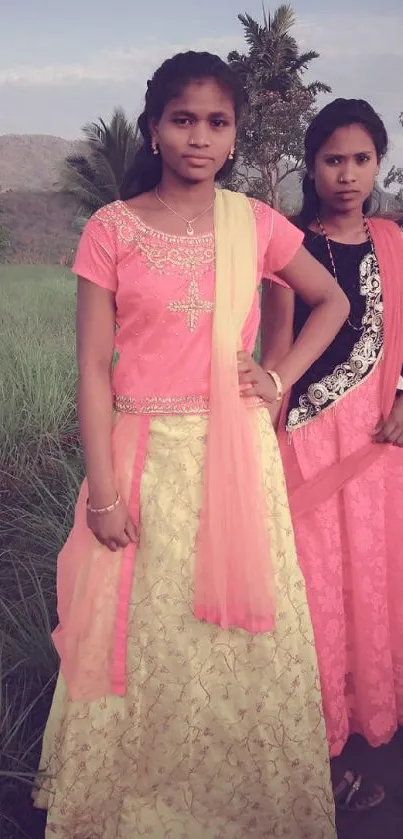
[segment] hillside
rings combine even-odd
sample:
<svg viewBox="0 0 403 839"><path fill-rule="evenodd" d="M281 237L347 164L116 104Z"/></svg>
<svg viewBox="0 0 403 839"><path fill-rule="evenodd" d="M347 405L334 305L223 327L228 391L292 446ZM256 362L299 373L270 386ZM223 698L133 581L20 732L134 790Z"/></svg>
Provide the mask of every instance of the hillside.
<svg viewBox="0 0 403 839"><path fill-rule="evenodd" d="M76 246L78 237L72 228L76 208L74 202L69 198L57 192L55 185L58 179L60 166L64 158L74 150L75 143L61 138L48 135L0 135L0 188L1 226L11 231L11 250L6 254L9 261L20 262L58 263L69 259L73 250Z"/></svg>
<svg viewBox="0 0 403 839"><path fill-rule="evenodd" d="M0 135L0 190L3 192L7 190L36 190L43 191L53 189L58 176L60 163L74 148L74 143L61 138L48 135L7 135Z"/></svg>
<svg viewBox="0 0 403 839"><path fill-rule="evenodd" d="M1 212L0 225L11 232L11 247L6 256L7 261L18 262L57 263L70 260L77 243L78 235L73 228L76 207L72 199L59 193L55 186L59 176L60 165L63 159L74 150L76 143L61 138L48 135L0 135L0 208ZM293 173L282 183L280 192L283 212L293 213L298 208L301 198L301 184L299 175ZM381 212L393 212L393 197L380 189L379 194Z"/></svg>
<svg viewBox="0 0 403 839"><path fill-rule="evenodd" d="M0 219L1 225L11 231L11 251L7 256L8 260L14 262L57 264L63 261L69 262L78 240L78 235L72 227L76 211L76 204L71 198L54 191L21 191L3 192L0 197L2 211Z"/></svg>

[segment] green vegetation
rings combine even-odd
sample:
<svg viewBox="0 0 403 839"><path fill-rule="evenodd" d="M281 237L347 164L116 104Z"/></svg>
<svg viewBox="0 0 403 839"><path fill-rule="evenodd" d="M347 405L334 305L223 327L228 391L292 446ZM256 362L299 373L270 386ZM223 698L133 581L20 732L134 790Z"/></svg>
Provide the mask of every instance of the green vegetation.
<svg viewBox="0 0 403 839"><path fill-rule="evenodd" d="M316 111L316 98L319 93L330 92L329 86L320 81L304 84L303 78L310 65L319 55L317 51L300 52L299 46L292 34L296 20L292 8L288 5L280 5L271 16L263 10L263 24L256 21L249 14L239 15L248 51L241 54L237 51L231 52L228 57L229 64L240 74L248 96L248 107L246 116L239 130L237 143L238 159L231 185L265 201L277 208L281 206L280 185L291 173L300 172L304 164L304 138L306 130ZM296 207L280 208L291 211Z"/></svg>
<svg viewBox="0 0 403 839"><path fill-rule="evenodd" d="M79 232L72 227L76 211L76 203L72 198L54 191L21 191L12 190L0 194L0 263L54 265L71 263L72 255L76 248ZM3 237L1 227L4 232Z"/></svg>
<svg viewBox="0 0 403 839"><path fill-rule="evenodd" d="M87 124L83 129L84 137L80 151L67 157L61 169L59 188L65 194L72 196L77 202L79 215L77 223L80 227L80 218L89 216L104 205L120 198L123 183L133 164L135 156L140 144L140 138L137 128L127 119L122 108L116 108L109 125L101 118L96 122Z"/></svg>
<svg viewBox="0 0 403 839"><path fill-rule="evenodd" d="M9 251L11 246L11 231L1 223L4 210L0 204L0 263L5 262Z"/></svg>
<svg viewBox="0 0 403 839"><path fill-rule="evenodd" d="M53 688L57 662L50 638L51 629L55 622L55 580L56 558L70 528L75 500L81 477L75 402L74 314L75 280L66 270L39 266L0 266L0 326L2 337L0 344L0 632L0 821L6 826L4 836L39 839L40 830L29 804L30 786L38 759L40 742Z"/></svg>
<svg viewBox="0 0 403 839"><path fill-rule="evenodd" d="M403 212L403 167L396 167L394 164L390 169L384 181L384 185L385 189L389 189L392 185L398 188L395 198L398 211ZM399 124L403 129L403 111L399 116Z"/></svg>

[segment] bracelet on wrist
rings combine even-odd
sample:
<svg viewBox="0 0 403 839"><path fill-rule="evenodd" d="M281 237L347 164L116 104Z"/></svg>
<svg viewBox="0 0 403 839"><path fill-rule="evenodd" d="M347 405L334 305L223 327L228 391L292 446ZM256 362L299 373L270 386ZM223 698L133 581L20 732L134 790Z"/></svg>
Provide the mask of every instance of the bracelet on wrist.
<svg viewBox="0 0 403 839"><path fill-rule="evenodd" d="M272 380L276 388L277 393L276 397L274 401L280 401L283 397L283 387L281 379L279 375L275 371L271 370L267 370L266 373Z"/></svg>
<svg viewBox="0 0 403 839"><path fill-rule="evenodd" d="M104 507L98 508L91 507L88 497L86 503L87 511L95 515L104 515L113 512L118 506L121 500L120 494L118 493L115 501L110 505Z"/></svg>

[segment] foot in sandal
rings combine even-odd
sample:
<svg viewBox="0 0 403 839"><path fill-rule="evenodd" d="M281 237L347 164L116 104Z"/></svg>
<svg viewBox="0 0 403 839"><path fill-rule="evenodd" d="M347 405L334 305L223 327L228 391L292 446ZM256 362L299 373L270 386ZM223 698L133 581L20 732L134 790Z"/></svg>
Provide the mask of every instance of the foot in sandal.
<svg viewBox="0 0 403 839"><path fill-rule="evenodd" d="M336 809L351 812L358 812L367 811L379 806L383 801L385 797L385 792L382 786L375 784L364 777L356 771L347 770L339 782L335 784L333 779L333 792L335 801Z"/></svg>

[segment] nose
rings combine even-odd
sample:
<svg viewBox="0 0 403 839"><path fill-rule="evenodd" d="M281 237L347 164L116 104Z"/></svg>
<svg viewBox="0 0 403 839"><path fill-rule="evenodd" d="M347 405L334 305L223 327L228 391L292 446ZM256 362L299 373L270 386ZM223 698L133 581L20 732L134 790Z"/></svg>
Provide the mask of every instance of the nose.
<svg viewBox="0 0 403 839"><path fill-rule="evenodd" d="M353 163L348 163L346 162L341 169L339 173L339 183L350 184L356 182L356 174L355 167Z"/></svg>
<svg viewBox="0 0 403 839"><path fill-rule="evenodd" d="M189 144L190 146L200 148L205 148L210 146L210 138L208 128L204 123L200 122L194 125L190 133Z"/></svg>

